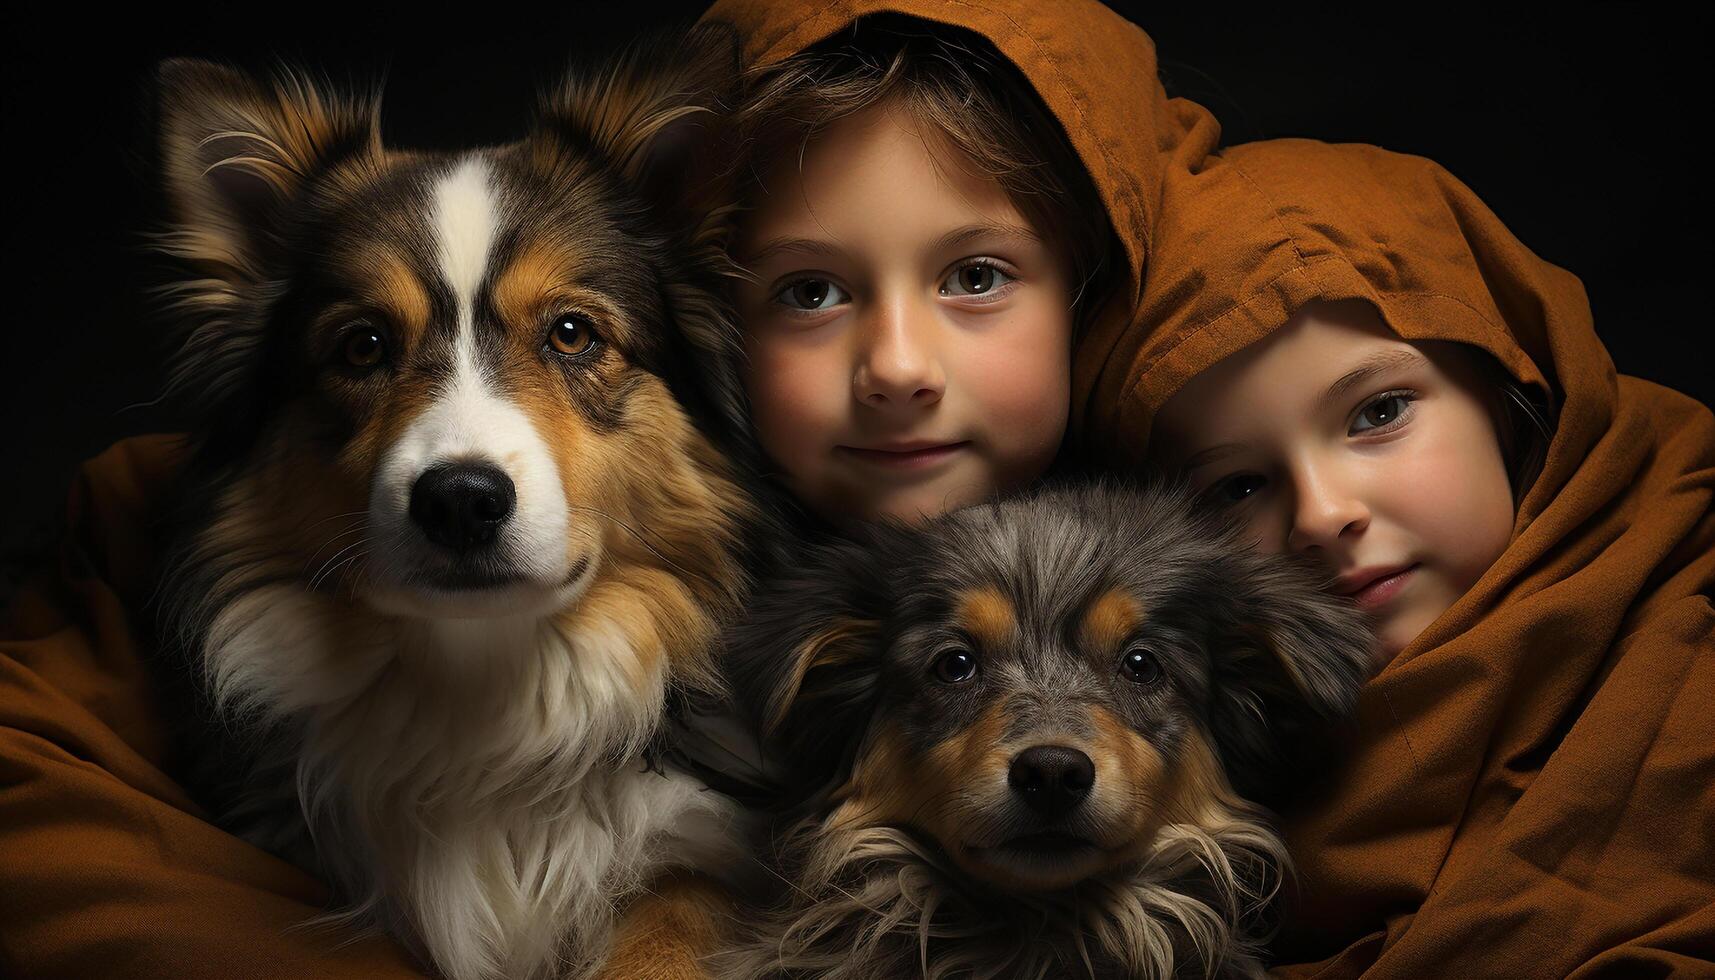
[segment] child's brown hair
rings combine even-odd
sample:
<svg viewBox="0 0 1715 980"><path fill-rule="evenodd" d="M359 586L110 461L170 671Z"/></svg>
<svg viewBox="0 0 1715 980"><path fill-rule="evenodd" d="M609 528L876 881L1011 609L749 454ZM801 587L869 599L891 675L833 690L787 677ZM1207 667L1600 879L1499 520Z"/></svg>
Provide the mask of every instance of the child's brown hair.
<svg viewBox="0 0 1715 980"><path fill-rule="evenodd" d="M1074 288L1075 326L1081 328L1105 295L1104 276L1114 239L1105 207L1057 121L1023 77L987 40L966 31L891 14L862 18L852 28L798 55L755 72L749 79L735 123L750 169L741 176L740 201L749 204L761 190L763 167L789 153L799 155L818 133L838 120L882 104L896 107L963 156L959 162L999 184L1027 220L1065 259Z"/></svg>

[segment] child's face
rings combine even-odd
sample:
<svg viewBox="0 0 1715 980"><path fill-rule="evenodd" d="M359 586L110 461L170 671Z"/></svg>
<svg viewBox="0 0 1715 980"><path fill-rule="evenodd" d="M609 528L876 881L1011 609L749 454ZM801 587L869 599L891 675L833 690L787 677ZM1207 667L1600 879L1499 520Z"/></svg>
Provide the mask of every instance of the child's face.
<svg viewBox="0 0 1715 980"><path fill-rule="evenodd" d="M1412 345L1391 333L1367 303L1311 304L1270 337L1202 372L1169 400L1156 421L1157 453L1169 468L1187 471L1192 483L1216 502L1233 509L1267 550L1301 552L1317 557L1338 580L1335 589L1350 593L1378 617L1379 669L1460 597L1498 557L1509 541L1515 508L1495 428L1470 365L1444 345Z"/></svg>
<svg viewBox="0 0 1715 980"><path fill-rule="evenodd" d="M794 494L828 518L892 515L911 521L976 501L1040 476L1057 453L1068 417L1072 311L1064 260L1026 220L995 181L967 173L957 152L921 135L908 117L885 105L843 119L764 173L765 191L741 232L738 254L755 279L738 289L749 358L746 383L760 440Z"/></svg>

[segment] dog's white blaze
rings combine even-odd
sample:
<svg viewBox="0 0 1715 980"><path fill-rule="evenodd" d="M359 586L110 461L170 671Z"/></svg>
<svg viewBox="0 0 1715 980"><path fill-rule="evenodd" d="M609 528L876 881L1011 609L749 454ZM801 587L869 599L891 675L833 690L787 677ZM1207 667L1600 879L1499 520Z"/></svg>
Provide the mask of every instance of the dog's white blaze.
<svg viewBox="0 0 1715 980"><path fill-rule="evenodd" d="M478 361L473 313L498 223L497 206L484 160L474 155L467 157L434 186L433 220L441 272L456 297L457 318L452 376L432 403L387 451L372 486L370 514L400 572L412 566L436 567L444 559L411 523L408 511L412 486L425 469L449 463L484 463L498 467L515 483L516 509L499 533L498 553L538 588L542 612L562 605L566 595L556 592L572 566L567 551L569 517L554 455L529 417L494 389ZM492 612L515 613L527 598L512 594L436 597L432 603L388 589L384 569L372 600L389 612L429 616L484 616Z"/></svg>
<svg viewBox="0 0 1715 980"><path fill-rule="evenodd" d="M436 184L434 192L433 221L442 273L457 301L459 345L462 349L472 342L472 322L475 298L487 267L497 224L497 203L490 186L488 167L481 157L470 154Z"/></svg>

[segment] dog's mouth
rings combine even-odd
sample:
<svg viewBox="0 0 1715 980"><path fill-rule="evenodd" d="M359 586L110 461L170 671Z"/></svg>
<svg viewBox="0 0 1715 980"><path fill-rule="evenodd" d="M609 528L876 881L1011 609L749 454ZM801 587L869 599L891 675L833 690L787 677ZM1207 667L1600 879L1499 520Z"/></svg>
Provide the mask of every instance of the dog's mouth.
<svg viewBox="0 0 1715 980"><path fill-rule="evenodd" d="M987 850L994 861L1020 868L1033 868L1048 871L1084 865L1101 857L1102 849L1089 839L1065 832L1050 831L1023 835L1007 839Z"/></svg>
<svg viewBox="0 0 1715 980"><path fill-rule="evenodd" d="M478 569L455 569L426 577L425 584L432 589L445 592L475 592L509 587L526 581L522 575Z"/></svg>
<svg viewBox="0 0 1715 980"><path fill-rule="evenodd" d="M1004 841L997 848L1006 851L1029 855L1052 856L1074 854L1083 850L1099 850L1094 843L1086 838L1065 832L1049 831L1018 836Z"/></svg>
<svg viewBox="0 0 1715 980"><path fill-rule="evenodd" d="M481 567L455 567L425 576L424 584L432 590L449 593L476 593L533 584L535 580L519 572L508 569ZM569 586L581 578L589 564L588 556L577 559L557 587Z"/></svg>
<svg viewBox="0 0 1715 980"><path fill-rule="evenodd" d="M1007 838L994 845L967 848L967 852L982 875L1008 887L1044 891L1069 887L1099 872L1106 865L1106 852L1094 840L1069 832L1053 830L1034 832Z"/></svg>
<svg viewBox="0 0 1715 980"><path fill-rule="evenodd" d="M568 604L587 587L594 565L591 556L579 557L562 578L545 582L537 577L504 565L455 565L430 571L423 570L392 587L371 588L364 595L369 604L382 612L414 618L487 618L499 616L545 615Z"/></svg>

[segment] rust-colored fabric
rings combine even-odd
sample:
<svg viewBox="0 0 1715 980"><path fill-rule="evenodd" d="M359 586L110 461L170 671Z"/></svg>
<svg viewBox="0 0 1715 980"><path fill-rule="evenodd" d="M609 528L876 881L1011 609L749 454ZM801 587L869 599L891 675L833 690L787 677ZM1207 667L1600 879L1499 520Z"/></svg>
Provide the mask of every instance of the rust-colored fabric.
<svg viewBox="0 0 1715 980"><path fill-rule="evenodd" d="M1287 820L1300 897L1276 946L1290 976L1600 976L1709 975L1715 951L1715 583L1715 419L1699 402L1639 379L1615 376L1578 279L1536 257L1462 184L1431 162L1370 147L1285 139L1212 153L1213 132L1186 135L1165 172L1154 250L1134 328L1112 352L1085 352L1089 442L1121 462L1143 459L1154 411L1190 377L1273 331L1310 299L1367 299L1404 339L1463 341L1493 354L1516 379L1545 391L1559 413L1545 466L1522 500L1509 547L1483 578L1373 679L1362 694L1352 758Z"/></svg>
<svg viewBox="0 0 1715 980"><path fill-rule="evenodd" d="M1100 193L1124 250L1119 288L1075 354L1073 441L1096 462L1128 469L1145 460L1153 412L1190 377L1273 330L1311 299L1367 298L1401 337L1474 343L1552 399L1559 417L1545 467L1522 502L1511 546L1482 580L1369 684L1362 696L1352 758L1325 789L1288 817L1300 895L1279 944L1283 976L1532 977L1707 974L1715 948L1715 527L1715 421L1698 402L1638 379L1615 377L1578 279L1532 255L1465 187L1432 163L1367 147L1278 140L1217 153L1219 126L1195 103L1166 99L1156 80L1153 46L1141 31L1093 3L721 0L708 14L739 25L749 66L773 63L839 31L863 14L897 11L981 33L1025 74L1064 127Z"/></svg>
<svg viewBox="0 0 1715 980"><path fill-rule="evenodd" d="M60 564L31 581L0 620L0 976L41 978L129 977L195 980L267 975L376 978L420 976L404 953L381 939L353 937L348 930L304 927L326 909L327 889L311 877L215 827L162 768L168 737L139 649L138 613L151 599L159 513L168 500L178 461L177 440L155 436L122 443L85 466L71 495L70 534Z"/></svg>

